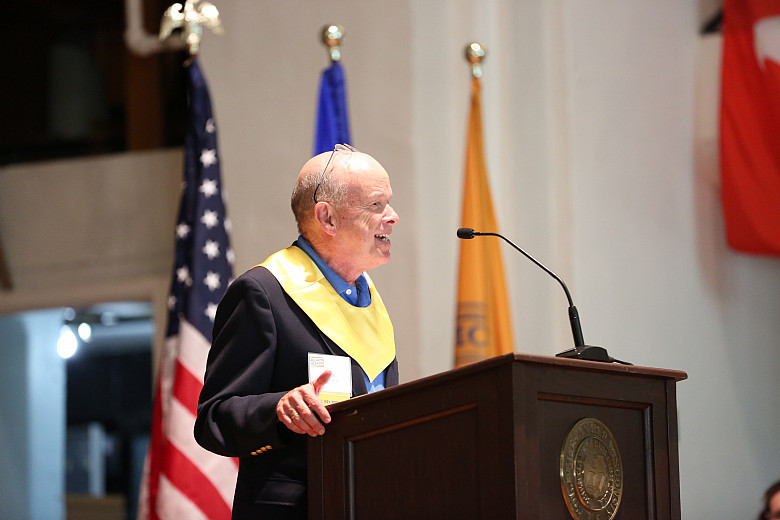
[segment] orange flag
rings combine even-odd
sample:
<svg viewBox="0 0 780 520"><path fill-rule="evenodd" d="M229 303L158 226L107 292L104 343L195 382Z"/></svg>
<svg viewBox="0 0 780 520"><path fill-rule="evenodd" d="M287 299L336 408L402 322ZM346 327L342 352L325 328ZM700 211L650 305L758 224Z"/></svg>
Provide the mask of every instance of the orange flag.
<svg viewBox="0 0 780 520"><path fill-rule="evenodd" d="M461 366L502 354L513 352L512 336L508 300L499 240L493 236L460 241L460 251L455 366ZM480 90L480 80L476 76L472 80L472 104L468 131L462 216L462 227L469 227L481 232L498 232L484 159L482 136Z"/></svg>

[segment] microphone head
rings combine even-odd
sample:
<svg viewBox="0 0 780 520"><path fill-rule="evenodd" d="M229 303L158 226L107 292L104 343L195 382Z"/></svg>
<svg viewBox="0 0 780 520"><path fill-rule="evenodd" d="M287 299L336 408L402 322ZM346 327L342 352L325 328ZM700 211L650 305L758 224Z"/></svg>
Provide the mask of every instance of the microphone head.
<svg viewBox="0 0 780 520"><path fill-rule="evenodd" d="M474 229L470 228L459 228L457 231L457 237L461 239L473 239L475 235L475 233Z"/></svg>

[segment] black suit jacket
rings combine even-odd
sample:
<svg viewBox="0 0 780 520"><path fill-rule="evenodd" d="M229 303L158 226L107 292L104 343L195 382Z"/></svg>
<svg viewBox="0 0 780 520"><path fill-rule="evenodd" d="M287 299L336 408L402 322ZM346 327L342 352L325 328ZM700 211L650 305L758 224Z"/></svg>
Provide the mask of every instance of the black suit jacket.
<svg viewBox="0 0 780 520"><path fill-rule="evenodd" d="M197 442L206 449L222 455L239 458L239 471L233 507L233 519L258 518L266 505L306 507L306 450L307 436L295 434L279 422L276 413L277 403L286 392L308 382L308 352L347 356L337 345L323 334L310 319L284 291L274 275L262 267L255 267L242 275L229 287L218 308L214 324L212 345L209 353L203 388L200 395L194 432ZM359 365L352 359L353 396L365 394L366 388L363 373ZM386 387L398 385L398 366L395 358L386 371Z"/></svg>

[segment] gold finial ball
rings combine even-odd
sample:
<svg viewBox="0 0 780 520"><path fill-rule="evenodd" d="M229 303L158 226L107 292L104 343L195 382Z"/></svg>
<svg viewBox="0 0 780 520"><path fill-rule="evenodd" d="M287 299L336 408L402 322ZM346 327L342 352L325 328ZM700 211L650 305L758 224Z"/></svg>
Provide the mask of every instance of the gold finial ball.
<svg viewBox="0 0 780 520"><path fill-rule="evenodd" d="M483 45L478 42L474 42L466 46L465 52L465 56L468 61L472 64L479 64L482 62L486 55L487 50Z"/></svg>
<svg viewBox="0 0 780 520"><path fill-rule="evenodd" d="M344 31L343 26L332 24L324 27L322 31L322 40L325 45L329 47L339 46L344 36Z"/></svg>

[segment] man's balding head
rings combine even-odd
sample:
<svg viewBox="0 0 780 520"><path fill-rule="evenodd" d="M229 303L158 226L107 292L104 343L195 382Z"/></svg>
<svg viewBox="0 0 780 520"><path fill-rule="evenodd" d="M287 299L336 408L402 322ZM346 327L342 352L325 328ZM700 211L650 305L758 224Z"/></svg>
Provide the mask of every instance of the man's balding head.
<svg viewBox="0 0 780 520"><path fill-rule="evenodd" d="M314 195L316 190L318 200L329 200L335 205L343 205L345 197L346 187L340 177L332 175L342 161L340 155L346 155L351 152L325 152L313 157L305 163L299 174L291 196L291 207L298 227L299 233L303 234L304 229L308 226L313 216L313 209L315 204ZM322 174L327 165L328 171ZM316 188L319 181L320 187Z"/></svg>
<svg viewBox="0 0 780 520"><path fill-rule="evenodd" d="M305 163L300 172L291 196L291 207L300 233L304 231L312 220L316 194L316 202L325 201L338 208L344 207L348 201L350 187L355 181L360 179L360 173L373 168L383 169L379 163L370 155L354 150L340 148L334 152L324 152L313 157ZM327 164L327 171L323 173Z"/></svg>
<svg viewBox="0 0 780 520"><path fill-rule="evenodd" d="M300 233L327 264L345 280L352 283L360 273L388 261L392 228L399 218L390 205L392 194L388 174L378 161L369 155L352 149L339 149L335 153L329 152L315 156L304 165L298 177L291 199L291 205Z"/></svg>

